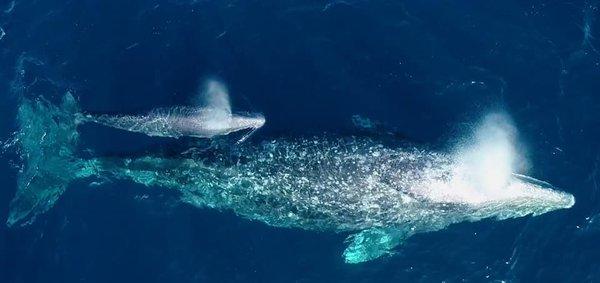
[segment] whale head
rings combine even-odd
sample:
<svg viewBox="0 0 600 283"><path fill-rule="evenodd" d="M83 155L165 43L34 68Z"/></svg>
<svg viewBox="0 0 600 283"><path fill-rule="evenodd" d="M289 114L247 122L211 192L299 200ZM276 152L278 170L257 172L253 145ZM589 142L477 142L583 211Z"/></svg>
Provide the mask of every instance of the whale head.
<svg viewBox="0 0 600 283"><path fill-rule="evenodd" d="M517 131L508 115L498 113L493 113L486 116L474 130L473 134L467 139L460 143L450 156L451 161L446 168L449 176L434 195L438 200L449 200L454 203L465 204L470 209L473 220L484 218L506 219L531 215L535 216L548 212L572 207L575 201L573 195L560 191L550 184L527 176L514 173L527 170L528 161L523 148L519 146Z"/></svg>
<svg viewBox="0 0 600 283"><path fill-rule="evenodd" d="M432 181L425 196L432 203L457 205L463 208L464 216L468 221L476 221L487 218L494 218L500 220L521 217L529 215L536 216L549 212L557 210L571 208L575 202L574 196L566 192L560 191L550 184L524 175L512 174L501 182L492 185L489 181L483 182L477 177L473 176L472 172L462 172L454 172L453 176L443 181Z"/></svg>
<svg viewBox="0 0 600 283"><path fill-rule="evenodd" d="M494 194L490 195L485 200L471 203L474 212L474 216L481 218L495 218L499 220L511 218L521 217L529 215L536 216L552 211L571 208L575 203L575 197L571 194L558 190L548 183L531 178L523 175L513 174L513 177L509 180L504 188Z"/></svg>
<svg viewBox="0 0 600 283"><path fill-rule="evenodd" d="M238 140L238 144L244 141L248 138L257 130L262 127L265 123L265 117L260 113L236 113L231 116L230 125L230 131L236 131L248 129L251 130L240 139Z"/></svg>
<svg viewBox="0 0 600 283"><path fill-rule="evenodd" d="M237 130L250 129L255 130L261 128L265 123L265 118L263 114L259 113L242 112L238 112L231 116L231 123L230 127Z"/></svg>

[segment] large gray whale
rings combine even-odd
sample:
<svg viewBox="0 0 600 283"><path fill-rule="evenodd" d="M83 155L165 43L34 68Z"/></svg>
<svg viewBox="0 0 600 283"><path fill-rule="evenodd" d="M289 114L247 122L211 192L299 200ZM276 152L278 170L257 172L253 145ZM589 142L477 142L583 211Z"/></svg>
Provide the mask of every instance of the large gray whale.
<svg viewBox="0 0 600 283"><path fill-rule="evenodd" d="M24 99L19 109L18 118L20 129L16 139L26 163L25 168L19 173L17 193L11 204L7 225L30 223L35 217L51 208L70 182L82 178L93 180L99 178L126 180L150 187L160 187L178 192L182 201L195 206L233 211L244 218L260 221L272 226L320 231L331 231L349 234L343 257L346 263L360 263L393 253L396 247L415 234L441 230L454 223L478 221L489 218L500 220L531 215L535 216L554 210L568 208L574 204L574 196L555 189L548 184L525 176L509 174L504 182L485 183L470 175L469 167L463 168L467 163L448 154L435 152L411 146L393 147L385 146L371 138L324 136L306 138L278 139L257 143L245 143L236 147L233 153L222 153L210 158L183 156L174 157L146 156L126 158L98 158L84 159L76 154L78 135L73 117L78 111L76 102L71 95L66 95L61 105L56 106L42 99L34 100ZM499 186L490 191L481 186ZM243 157L232 160L231 156Z"/></svg>
<svg viewBox="0 0 600 283"><path fill-rule="evenodd" d="M233 113L231 107L228 93L224 85L216 81L212 80L207 82L202 93L204 105L200 107L186 106L179 106L155 109L147 113L139 115L117 115L103 114L99 115L85 114L76 115L79 123L91 122L127 131L142 133L149 136L179 138L184 136L202 138L210 138L248 129L248 133L237 142L242 142L266 123L263 115L259 113Z"/></svg>

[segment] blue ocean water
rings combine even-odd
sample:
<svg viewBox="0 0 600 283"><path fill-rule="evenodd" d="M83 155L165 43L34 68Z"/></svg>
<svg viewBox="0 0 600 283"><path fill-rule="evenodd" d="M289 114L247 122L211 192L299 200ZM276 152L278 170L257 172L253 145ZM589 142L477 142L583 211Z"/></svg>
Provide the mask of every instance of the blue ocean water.
<svg viewBox="0 0 600 283"><path fill-rule="evenodd" d="M511 115L530 162L528 174L550 182L575 196L576 206L535 217L457 224L441 231L413 236L392 256L357 265L346 264L340 256L347 234L276 228L235 216L232 212L200 209L178 202L175 192L119 180L92 187L82 181L73 183L52 209L25 227L0 227L0 282L503 282L600 282L600 215L599 175L600 155L600 78L599 1L357 1L221 1L217 0L45 1L10 0L0 3L0 139L9 140L17 127L15 118L20 99L40 97L57 102L67 90L77 96L82 108L91 113L138 113L162 106L191 104L203 79L216 77L227 83L234 106L265 114L268 123L250 139L255 142L272 137L353 132L351 117L356 114L378 121L406 140L442 147L483 115L499 109ZM119 157L152 152L169 152L181 146L181 141L158 139L96 126L83 126L81 147L93 149L94 153ZM20 159L9 147L0 158L0 219L6 219L15 192Z"/></svg>

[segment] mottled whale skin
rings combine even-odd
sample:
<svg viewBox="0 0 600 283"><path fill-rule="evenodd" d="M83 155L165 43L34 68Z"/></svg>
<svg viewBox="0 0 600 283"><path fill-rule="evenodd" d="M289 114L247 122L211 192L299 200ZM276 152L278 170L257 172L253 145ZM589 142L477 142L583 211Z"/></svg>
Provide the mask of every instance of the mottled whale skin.
<svg viewBox="0 0 600 283"><path fill-rule="evenodd" d="M529 177L513 175L503 184L501 189L491 194L474 184L468 171L450 155L410 146L386 146L374 139L326 135L304 138L270 140L257 143L245 143L228 152L216 153L210 157L188 156L169 157L147 156L124 158L102 158L82 159L75 154L78 136L72 116L79 111L73 98L68 94L59 107L42 100L34 101L24 100L19 111L18 121L22 126L17 139L28 164L19 177L19 189L12 203L7 224L28 223L37 215L49 209L71 181L83 178L93 180L98 178L127 180L151 187L160 187L178 192L182 201L195 206L233 211L243 217L279 227L348 233L348 246L342 254L346 263L360 263L394 253L393 249L415 234L440 230L454 223L476 221L488 218L503 219L542 214L550 211L572 207L575 197Z"/></svg>

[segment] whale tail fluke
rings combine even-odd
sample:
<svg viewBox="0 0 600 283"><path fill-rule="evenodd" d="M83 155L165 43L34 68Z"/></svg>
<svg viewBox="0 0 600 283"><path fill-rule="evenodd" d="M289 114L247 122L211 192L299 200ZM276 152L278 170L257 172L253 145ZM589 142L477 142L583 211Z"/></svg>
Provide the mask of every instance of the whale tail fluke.
<svg viewBox="0 0 600 283"><path fill-rule="evenodd" d="M77 117L79 110L76 100L69 92L63 98L60 105L54 105L43 98L31 99L24 98L18 110L17 120L19 129L15 137L15 144L24 166L18 173L17 186L17 191L10 205L9 215L6 224L10 226L17 224L26 225L32 222L37 215L50 209L65 190L69 182L78 177L82 172L81 167L82 161L74 156L79 137L77 130Z"/></svg>

